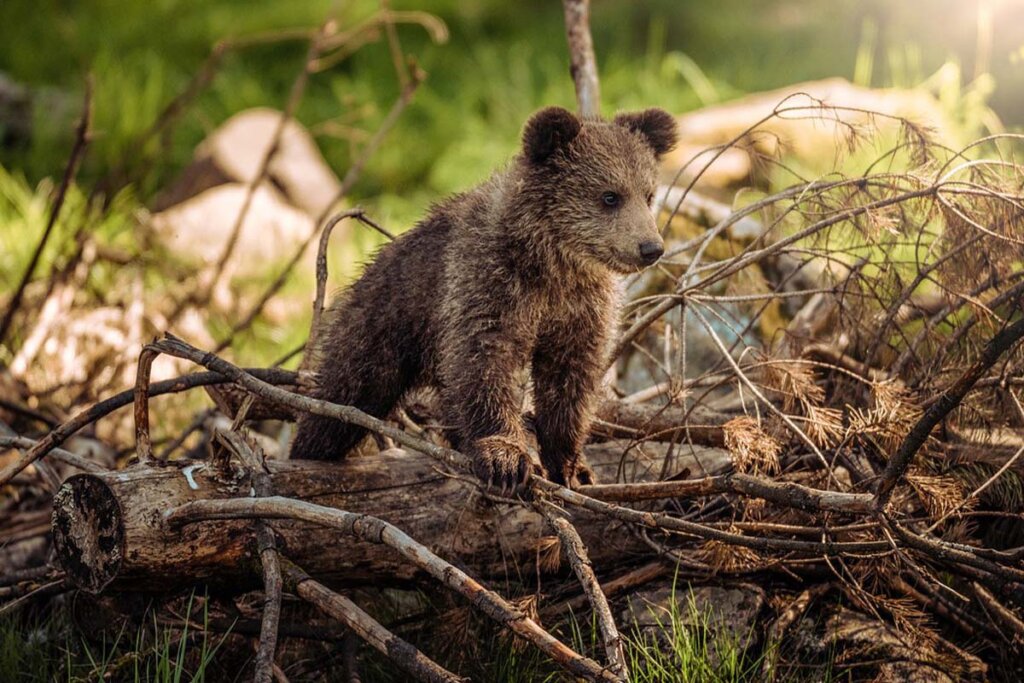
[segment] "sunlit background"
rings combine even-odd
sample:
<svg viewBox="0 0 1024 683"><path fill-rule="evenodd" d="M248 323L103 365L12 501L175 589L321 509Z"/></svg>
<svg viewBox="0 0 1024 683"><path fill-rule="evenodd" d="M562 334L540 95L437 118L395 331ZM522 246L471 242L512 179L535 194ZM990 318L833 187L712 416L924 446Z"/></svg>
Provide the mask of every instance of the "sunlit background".
<svg viewBox="0 0 1024 683"><path fill-rule="evenodd" d="M618 2L597 0L591 19L602 73L605 110L656 104L680 112L747 93L829 76L841 76L871 86L925 87L945 98L972 127L1019 127L1024 121L1024 3L1017 0L747 0ZM340 6L340 27L353 24L376 9L376 2L319 0L155 0L151 2L92 0L88 2L5 0L0 4L0 72L32 94L31 133L7 130L1 160L6 170L24 174L30 183L59 172L68 148L86 72L96 78L96 141L86 161L83 178L95 177L135 152L125 147L188 82L220 38L315 25ZM399 27L402 44L430 75L406 115L354 191L356 196L405 221L415 216L430 199L474 183L513 149L520 124L531 110L542 104L573 102L559 3L547 1L442 0L429 3L395 2L395 9L426 9L446 22L451 40L437 45L419 25ZM292 41L230 53L211 87L175 130L169 149L138 189L144 199L185 163L204 134L237 110L256 105L282 107L302 60L305 45ZM344 170L352 147L377 126L398 91L386 45L380 40L314 77L297 117L313 131L331 166Z"/></svg>
<svg viewBox="0 0 1024 683"><path fill-rule="evenodd" d="M283 108L304 62L307 41L288 37L335 16L339 33L354 28L381 7L373 0L177 0L127 1L1 0L0 17L0 291L10 291L28 259L33 242L23 237L42 231L49 194L69 155L87 73L95 82L93 135L72 198L100 194L107 210L92 231L132 253L156 259L138 239L156 197L180 176L202 139L237 112L253 107ZM747 95L834 76L871 88L916 89L934 99L958 144L995 132L1020 130L1024 120L1024 3L1019 0L749 0L619 2L595 0L591 23L600 70L604 111L659 105L679 115ZM429 12L441 21L413 14L396 31L402 47L427 74L425 82L361 174L348 196L396 233L406 229L438 198L474 185L515 152L522 123L535 108L548 104L574 106L561 5L554 1L444 0L426 3L392 2L393 10ZM385 37L380 33L321 59L296 110L296 120L309 130L329 166L341 178L384 119L401 89ZM269 360L304 339L312 281L302 273L292 278L244 343L248 360ZM254 39L254 44L227 51L209 83L164 133L139 146L138 140L202 69L217 41ZM331 251L332 284L349 279L383 238L371 231L356 231ZM67 209L46 257L58 265L81 222L74 210ZM214 339L226 337L238 311L232 306L205 319ZM257 270L271 280L281 264L264 263ZM281 260L292 247L280 247Z"/></svg>

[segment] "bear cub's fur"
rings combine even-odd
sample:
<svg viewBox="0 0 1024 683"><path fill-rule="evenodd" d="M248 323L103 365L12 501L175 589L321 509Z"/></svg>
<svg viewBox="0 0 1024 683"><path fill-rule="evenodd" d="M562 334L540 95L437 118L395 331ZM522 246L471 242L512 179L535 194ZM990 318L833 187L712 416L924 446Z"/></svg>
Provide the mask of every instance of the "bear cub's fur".
<svg viewBox="0 0 1024 683"><path fill-rule="evenodd" d="M525 126L522 152L505 168L475 189L440 202L416 227L384 247L362 275L333 306L319 337L315 398L356 407L376 417L384 418L410 388L430 384L438 386L454 446L473 456L477 474L487 485L506 491L522 488L531 471L516 386L516 375L529 365L532 373L536 434L543 466L550 480L569 485L593 481L581 455L617 320L620 277L655 263L664 249L651 207L659 158L676 143L674 118L660 109L618 115L610 122L579 118L565 109L550 106L534 114ZM307 413L299 420L292 458L331 459L341 457L365 436L364 428Z"/></svg>

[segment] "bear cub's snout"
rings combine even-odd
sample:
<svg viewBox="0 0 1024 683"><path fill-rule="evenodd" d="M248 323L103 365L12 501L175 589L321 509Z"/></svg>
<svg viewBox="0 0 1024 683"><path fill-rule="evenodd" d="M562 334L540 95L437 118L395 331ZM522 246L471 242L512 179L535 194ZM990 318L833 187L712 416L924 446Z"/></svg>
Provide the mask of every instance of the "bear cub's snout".
<svg viewBox="0 0 1024 683"><path fill-rule="evenodd" d="M664 253L664 244L660 241L645 241L639 245L639 250L642 261L645 266L652 265L658 261Z"/></svg>

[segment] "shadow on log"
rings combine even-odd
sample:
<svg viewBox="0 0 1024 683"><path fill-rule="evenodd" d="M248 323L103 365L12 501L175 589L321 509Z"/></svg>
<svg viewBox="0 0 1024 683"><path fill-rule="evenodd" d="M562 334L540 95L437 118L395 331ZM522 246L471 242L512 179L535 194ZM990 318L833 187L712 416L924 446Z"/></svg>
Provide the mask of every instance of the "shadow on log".
<svg viewBox="0 0 1024 683"><path fill-rule="evenodd" d="M160 467L139 466L116 472L77 475L67 479L54 498L53 527L57 561L73 584L94 593L109 587L162 591L200 581L240 589L258 586L259 566L255 553L255 524L250 520L201 522L172 532L163 519L168 510L196 500L254 496L252 484L241 470L217 471L211 461L171 463ZM527 507L495 503L482 498L473 480L439 471L436 460L420 453L394 449L372 456L354 457L339 463L267 461L273 494L378 517L393 523L447 559L481 578L515 575L521 570L533 573L539 538L546 535L543 518ZM362 543L325 528L295 521L271 520L281 550L316 579L349 585L409 582L419 578L419 570L385 547ZM632 447L624 441L589 446L586 454L603 482L640 482L688 472L695 476L724 472L731 462L726 451L681 445L672 451L666 443ZM630 553L647 551L621 523L604 516L574 510L573 519L596 564L620 560Z"/></svg>

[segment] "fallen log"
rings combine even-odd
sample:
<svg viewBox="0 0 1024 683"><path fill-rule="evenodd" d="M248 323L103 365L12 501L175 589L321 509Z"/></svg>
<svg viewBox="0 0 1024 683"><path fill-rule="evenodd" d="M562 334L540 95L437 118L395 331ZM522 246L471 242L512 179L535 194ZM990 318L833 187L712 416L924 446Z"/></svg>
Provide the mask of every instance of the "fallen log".
<svg viewBox="0 0 1024 683"><path fill-rule="evenodd" d="M208 521L173 530L165 523L165 513L188 502L253 496L252 483L244 470L218 471L210 460L139 466L122 471L80 474L67 479L54 497L53 530L57 561L74 585L94 593L110 586L140 590L162 590L199 581L239 588L259 585L253 520ZM442 556L481 578L515 575L525 564L532 574L540 538L546 534L543 517L524 506L503 505L483 499L473 481L440 470L436 460L420 453L395 449L371 456L353 457L341 463L267 460L270 488L274 494L382 518L393 523ZM386 582L403 583L420 578L421 571L384 547L363 543L318 526L291 520L270 520L280 551L318 580L349 585ZM634 448L621 441L588 446L588 457L602 482L653 481L664 473L716 474L729 467L730 457L719 449L648 444ZM646 551L620 522L598 514L579 512L573 518L595 564L618 561L630 553Z"/></svg>

